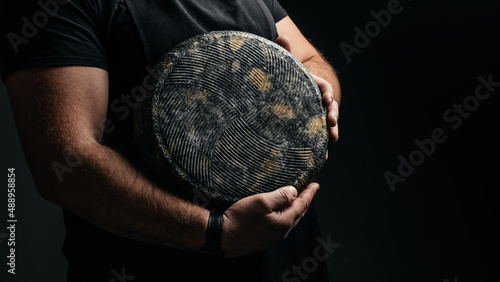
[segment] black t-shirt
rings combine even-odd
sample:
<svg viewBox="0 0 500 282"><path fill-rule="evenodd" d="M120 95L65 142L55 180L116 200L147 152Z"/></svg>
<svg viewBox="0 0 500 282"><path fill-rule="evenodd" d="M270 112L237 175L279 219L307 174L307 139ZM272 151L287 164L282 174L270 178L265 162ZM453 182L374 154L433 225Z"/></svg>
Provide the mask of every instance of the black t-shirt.
<svg viewBox="0 0 500 282"><path fill-rule="evenodd" d="M2 1L1 71L3 79L16 70L31 67L65 66L72 65L98 67L108 71L110 84L109 101L104 143L135 162L132 127L133 109L145 76L151 72L157 60L172 47L193 36L214 30L240 30L254 33L274 41L277 37L276 23L288 14L275 0L72 0ZM220 259L126 239L106 232L70 213L65 211L65 221L67 232L63 252L69 262L68 281L110 281L119 279L115 274L127 274L128 281L134 276L133 281L170 281L174 277L187 281L193 281L212 278L218 281L280 281L293 278L307 278L311 281L327 281L325 264L315 260L314 271L295 273L308 258L314 258L313 251L320 245L316 239L320 236L312 206L306 216L285 241L266 251L234 259Z"/></svg>

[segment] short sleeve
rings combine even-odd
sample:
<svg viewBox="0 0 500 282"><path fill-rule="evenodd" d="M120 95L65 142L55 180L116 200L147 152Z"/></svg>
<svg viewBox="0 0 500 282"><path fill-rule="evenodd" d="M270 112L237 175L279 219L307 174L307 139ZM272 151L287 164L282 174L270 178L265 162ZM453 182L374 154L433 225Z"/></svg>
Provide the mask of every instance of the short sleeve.
<svg viewBox="0 0 500 282"><path fill-rule="evenodd" d="M284 18L288 15L285 9L281 6L277 0L264 0L265 3L268 7L276 23L280 21L280 20Z"/></svg>
<svg viewBox="0 0 500 282"><path fill-rule="evenodd" d="M55 0L37 1L29 0L27 1L3 1L2 14L2 36L0 40L0 67L3 81L11 73L20 69L34 67L49 67L74 65L98 67L107 70L107 62L105 50L103 46L103 38L102 25L99 21L103 12L103 7L94 0Z"/></svg>

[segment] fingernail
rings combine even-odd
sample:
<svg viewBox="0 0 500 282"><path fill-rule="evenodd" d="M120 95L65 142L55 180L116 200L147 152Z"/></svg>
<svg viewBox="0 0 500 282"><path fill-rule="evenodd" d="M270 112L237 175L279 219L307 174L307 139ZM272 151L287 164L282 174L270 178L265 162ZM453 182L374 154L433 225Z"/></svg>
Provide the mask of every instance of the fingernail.
<svg viewBox="0 0 500 282"><path fill-rule="evenodd" d="M296 188L292 186L288 186L290 187L287 187L292 194L293 195L293 199L295 199L297 196L298 192Z"/></svg>

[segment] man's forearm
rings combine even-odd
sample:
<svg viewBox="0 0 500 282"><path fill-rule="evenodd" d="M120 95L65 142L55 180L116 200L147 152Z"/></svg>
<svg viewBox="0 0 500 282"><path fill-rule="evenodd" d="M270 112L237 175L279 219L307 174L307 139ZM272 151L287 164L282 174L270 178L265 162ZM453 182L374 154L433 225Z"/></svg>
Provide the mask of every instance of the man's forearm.
<svg viewBox="0 0 500 282"><path fill-rule="evenodd" d="M206 227L208 221L209 211L178 198L160 189L143 176L136 168L117 152L94 142L75 148L73 154L81 160L81 164L70 173L66 173L62 183L53 188L53 201L103 229L121 236L142 241L172 246L184 249L196 250L203 246Z"/></svg>
<svg viewBox="0 0 500 282"><path fill-rule="evenodd" d="M38 68L23 70L9 76L6 83L23 151L39 193L45 198L56 203L99 227L112 233L133 239L191 250L198 250L205 245L205 236L209 215L209 211L178 198L164 191L150 181L124 157L117 152L100 144L108 105L108 76L106 71L95 67L71 66L70 67ZM312 183L300 194L292 187L284 187L268 193L257 194L240 200L225 211L220 245L226 256L230 257L247 254L269 247L283 239L298 222L305 212L318 188L318 184ZM68 159L74 164L71 172L65 173L62 182L50 166L55 162L67 163Z"/></svg>
<svg viewBox="0 0 500 282"><path fill-rule="evenodd" d="M334 93L334 98L340 106L341 93L340 84L336 72L329 62L321 56L319 52L302 62L308 71L315 75L324 79L332 85Z"/></svg>
<svg viewBox="0 0 500 282"><path fill-rule="evenodd" d="M278 22L277 21L276 26L279 36L277 39L277 43L293 54L308 70L310 72L318 77L325 79L328 83L332 85L334 94L334 100L340 105L340 86L334 69L324 58L318 50L305 38L289 16L287 16Z"/></svg>

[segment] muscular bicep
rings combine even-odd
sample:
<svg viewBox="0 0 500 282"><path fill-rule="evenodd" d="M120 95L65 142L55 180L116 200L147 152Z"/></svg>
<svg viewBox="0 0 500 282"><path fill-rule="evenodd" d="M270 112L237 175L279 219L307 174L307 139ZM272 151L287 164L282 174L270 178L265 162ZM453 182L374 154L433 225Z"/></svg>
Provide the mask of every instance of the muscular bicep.
<svg viewBox="0 0 500 282"><path fill-rule="evenodd" d="M33 138L40 137L49 138L58 136L50 136L50 134L59 135L63 137L85 137L98 140L99 131L105 118L108 100L108 81L107 72L99 68L85 67L57 67L53 68L22 70L9 76L6 81L7 89L20 135Z"/></svg>
<svg viewBox="0 0 500 282"><path fill-rule="evenodd" d="M107 72L99 68L72 66L70 67L40 68L22 70L12 74L5 80L14 115L19 136L25 157L35 180L42 178L37 176L48 174L53 175L51 164L56 160L64 162L64 154L86 144L96 143L101 137L107 110L108 96L108 79Z"/></svg>

